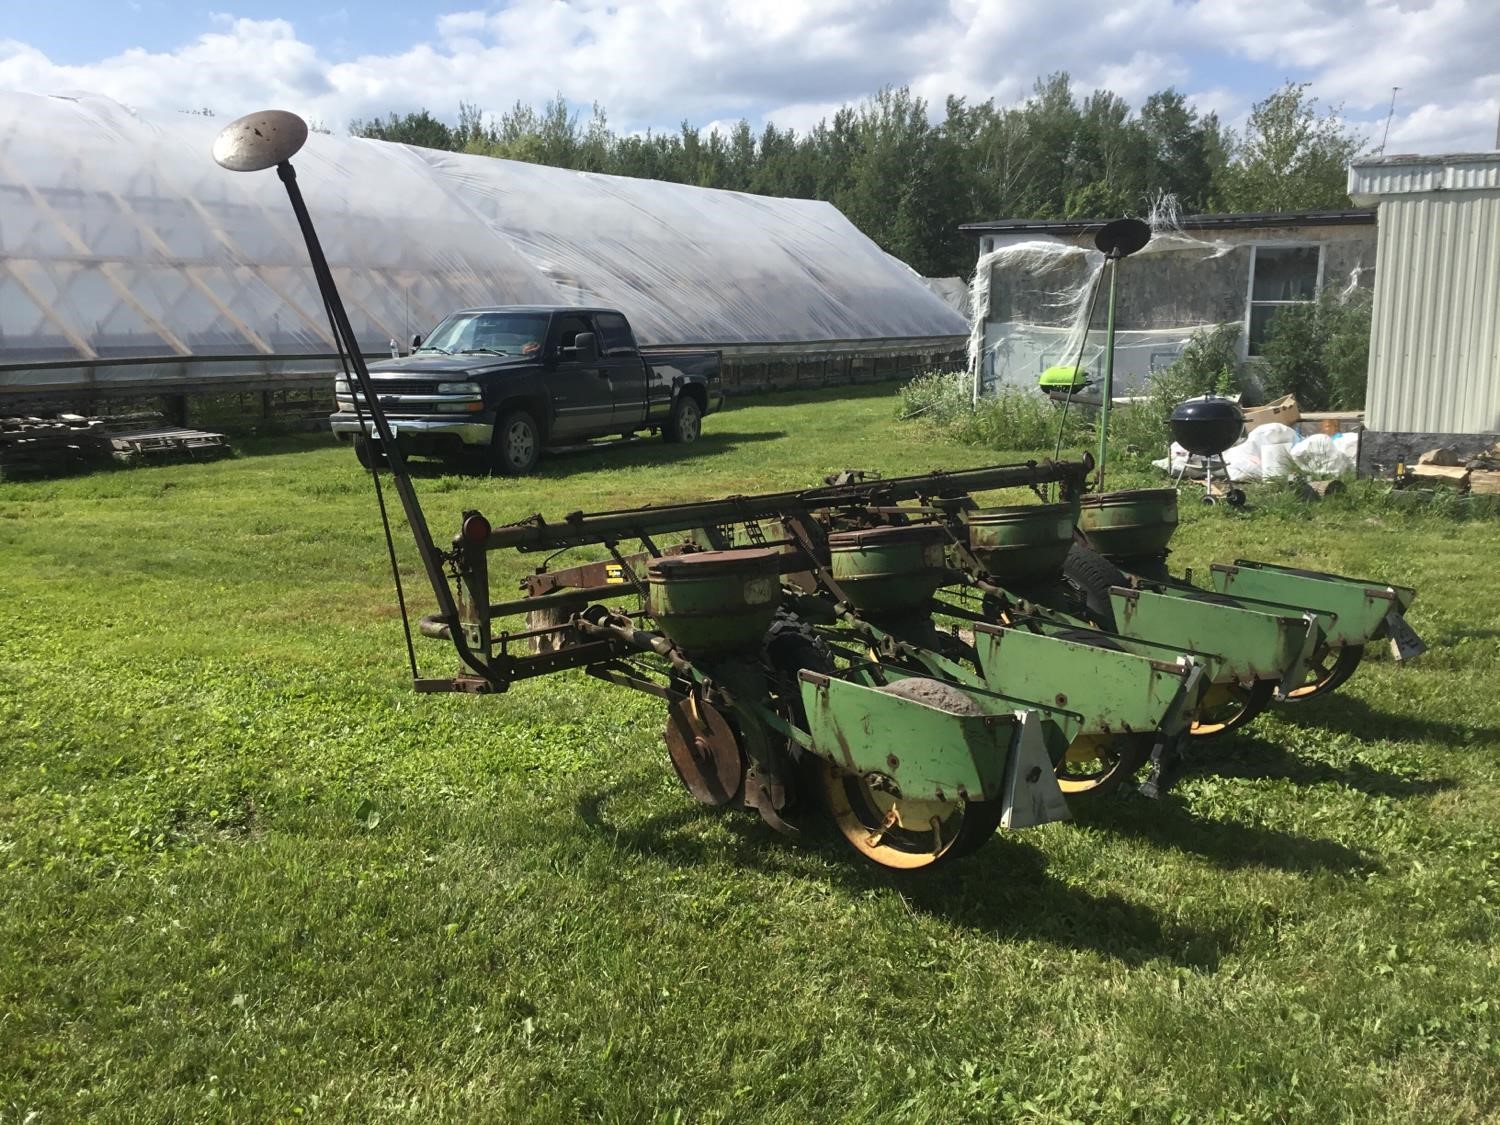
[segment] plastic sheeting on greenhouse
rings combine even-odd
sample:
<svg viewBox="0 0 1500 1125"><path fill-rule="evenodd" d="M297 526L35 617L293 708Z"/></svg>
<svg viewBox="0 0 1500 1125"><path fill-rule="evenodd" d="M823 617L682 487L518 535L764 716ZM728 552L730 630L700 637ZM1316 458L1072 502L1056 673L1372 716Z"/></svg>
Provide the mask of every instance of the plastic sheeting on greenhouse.
<svg viewBox="0 0 1500 1125"><path fill-rule="evenodd" d="M978 387L991 392L1004 385L1034 387L1041 372L1055 365L1076 365L1097 374L1102 372L1106 335L1104 324L1108 282L1103 253L1050 236L1017 238L980 256L970 284L969 363L979 373ZM1196 333L1218 326L1212 323L1195 323L1144 330L1121 330L1115 335L1114 394L1127 395L1142 389L1151 373L1170 365ZM1182 228L1175 198L1163 195L1155 202L1148 220L1153 237L1131 260L1170 256L1196 260L1220 257L1234 249L1229 243L1195 238ZM995 315L998 309L1020 310L1021 315Z"/></svg>
<svg viewBox="0 0 1500 1125"><path fill-rule="evenodd" d="M846 342L960 340L968 325L908 267L879 249L830 204L587 173L315 133L294 164L362 347L369 352L428 329L453 308L501 304L589 304L623 309L644 344L704 344L743 349L804 344L812 351ZM189 116L148 118L106 98L0 94L0 369L0 381L45 377L13 368L31 362L81 360L80 369L141 357L166 357L171 367L201 366L203 356L326 356L334 346L284 189L274 173L234 174L215 165L209 152L222 123Z"/></svg>

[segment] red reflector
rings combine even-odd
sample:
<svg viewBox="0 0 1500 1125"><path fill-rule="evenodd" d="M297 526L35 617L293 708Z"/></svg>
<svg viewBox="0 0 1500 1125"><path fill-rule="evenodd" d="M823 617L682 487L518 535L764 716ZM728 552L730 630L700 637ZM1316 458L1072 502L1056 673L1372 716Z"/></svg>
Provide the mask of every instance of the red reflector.
<svg viewBox="0 0 1500 1125"><path fill-rule="evenodd" d="M477 512L465 518L462 525L462 538L469 544L473 546L481 546L486 543L491 533L491 526L488 520Z"/></svg>

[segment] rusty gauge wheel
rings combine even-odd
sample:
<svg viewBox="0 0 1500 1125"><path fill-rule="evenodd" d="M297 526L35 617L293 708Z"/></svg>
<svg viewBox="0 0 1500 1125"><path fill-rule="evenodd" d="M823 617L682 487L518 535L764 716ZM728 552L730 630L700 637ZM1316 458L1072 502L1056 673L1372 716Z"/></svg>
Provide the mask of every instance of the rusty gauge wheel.
<svg viewBox="0 0 1500 1125"><path fill-rule="evenodd" d="M702 804L717 807L727 805L739 795L744 781L745 761L739 741L729 723L717 709L694 695L670 704L664 737L671 762L684 787Z"/></svg>
<svg viewBox="0 0 1500 1125"><path fill-rule="evenodd" d="M995 833L1004 810L1002 801L930 800L903 797L882 778L852 775L822 761L818 773L826 806L840 833L862 857L881 866L898 870L917 870L972 853ZM963 714L982 714L971 698L949 684L913 677L881 689L902 696L919 694L924 702Z"/></svg>
<svg viewBox="0 0 1500 1125"><path fill-rule="evenodd" d="M1113 734L1095 733L1081 735L1074 739L1055 768L1059 788L1067 796L1103 794L1114 790L1135 775L1148 759L1152 748L1152 736L1140 734Z"/></svg>
<svg viewBox="0 0 1500 1125"><path fill-rule="evenodd" d="M1309 664L1307 677L1304 683L1284 694L1277 694L1277 701L1285 703L1299 703L1330 693L1349 679L1361 662L1364 654L1364 645L1336 647L1320 645Z"/></svg>
<svg viewBox="0 0 1500 1125"><path fill-rule="evenodd" d="M1190 727L1192 737L1210 737L1224 733L1244 725L1260 714L1272 700L1276 685L1273 680L1257 680L1249 687L1239 684L1214 684L1206 694Z"/></svg>

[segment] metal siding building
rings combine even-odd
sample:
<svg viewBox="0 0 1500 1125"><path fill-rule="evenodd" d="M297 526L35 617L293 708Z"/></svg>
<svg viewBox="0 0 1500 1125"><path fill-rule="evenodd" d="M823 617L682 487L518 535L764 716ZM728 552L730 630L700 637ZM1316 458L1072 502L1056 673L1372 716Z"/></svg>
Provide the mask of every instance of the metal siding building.
<svg viewBox="0 0 1500 1125"><path fill-rule="evenodd" d="M1493 434L1500 430L1500 153L1438 156L1398 156L1352 166L1349 193L1361 205L1378 205L1378 271L1375 284L1367 404L1367 429L1388 435Z"/></svg>

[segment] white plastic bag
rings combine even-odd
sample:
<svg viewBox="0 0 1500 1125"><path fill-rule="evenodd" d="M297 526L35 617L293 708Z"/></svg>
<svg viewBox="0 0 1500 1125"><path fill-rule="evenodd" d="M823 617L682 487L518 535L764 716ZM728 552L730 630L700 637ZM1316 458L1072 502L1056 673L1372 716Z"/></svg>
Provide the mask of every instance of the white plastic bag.
<svg viewBox="0 0 1500 1125"><path fill-rule="evenodd" d="M1291 447L1291 457L1299 469L1308 476L1320 479L1335 478L1353 474L1356 467L1354 457L1343 451L1333 437L1321 433L1308 436Z"/></svg>
<svg viewBox="0 0 1500 1125"><path fill-rule="evenodd" d="M1256 427L1245 439L1247 443L1253 443L1262 450L1270 445L1293 445L1298 439L1298 432L1290 426L1274 422L1268 422Z"/></svg>
<svg viewBox="0 0 1500 1125"><path fill-rule="evenodd" d="M1262 480L1276 480L1289 478L1296 475L1298 468L1292 457L1292 442L1276 442L1264 446L1261 453Z"/></svg>
<svg viewBox="0 0 1500 1125"><path fill-rule="evenodd" d="M1264 480L1262 452L1260 445L1249 440L1245 440L1225 451L1223 457L1230 480L1234 482L1256 482Z"/></svg>

